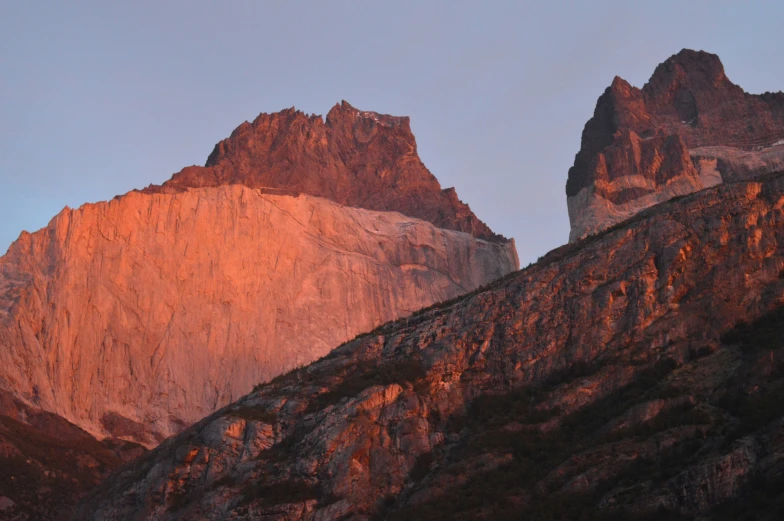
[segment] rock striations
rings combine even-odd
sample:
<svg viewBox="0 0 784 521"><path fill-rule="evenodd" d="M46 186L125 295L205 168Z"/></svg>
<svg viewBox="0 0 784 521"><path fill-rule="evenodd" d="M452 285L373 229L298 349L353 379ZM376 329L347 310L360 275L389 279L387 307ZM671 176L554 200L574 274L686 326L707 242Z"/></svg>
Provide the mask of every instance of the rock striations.
<svg viewBox="0 0 784 521"><path fill-rule="evenodd" d="M570 240L574 241L607 228L654 204L727 181L745 179L784 169L784 93L748 94L728 79L718 56L684 49L658 66L649 81L640 90L617 76L598 101L594 114L584 128L581 147L569 172L566 190L571 227Z"/></svg>
<svg viewBox="0 0 784 521"><path fill-rule="evenodd" d="M164 184L72 210L64 209L43 231L22 234L0 261L0 387L26 404L59 415L96 436L134 440L150 446L250 391L253 385L324 355L332 348L362 332L433 303L470 291L518 268L514 243L492 233L450 190L443 190L418 159L407 119L357 111L346 103L331 110L326 122L291 110L259 117L253 124L244 124L216 147L205 168L189 167Z"/></svg>
<svg viewBox="0 0 784 521"><path fill-rule="evenodd" d="M622 226L552 252L537 263L482 290L384 326L337 349L319 361L273 380L176 436L106 480L81 506L76 520L268 519L277 521L519 519L535 513L535 519L687 519L695 513L727 519L749 507L743 498L748 490L771 491L751 498L758 506L777 499L784 476L781 428L784 417L784 347L780 333L784 290L784 174L774 174L755 181L731 182L651 208Z"/></svg>
<svg viewBox="0 0 784 521"><path fill-rule="evenodd" d="M255 384L326 354L331 348L390 319L471 290L517 268L514 253L508 246L484 241L396 213L347 208L318 197L269 195L238 184L167 194L132 193L112 201L61 212L43 231L23 235L0 262L6 286L0 310L0 377L5 385L33 404L60 415L96 435L111 435L153 444L248 392Z"/></svg>
<svg viewBox="0 0 784 521"><path fill-rule="evenodd" d="M326 354L331 348L382 323L484 285L519 268L514 242L492 233L450 189L444 191L418 158L408 119L358 111L345 102L331 110L326 122L293 110L261 116L252 124L244 123L212 153L205 168L187 167L166 183L73 210L66 208L42 231L22 234L0 261L0 519L66 519L75 501L122 461L145 450L127 439L149 447L251 390L254 385Z"/></svg>
<svg viewBox="0 0 784 521"><path fill-rule="evenodd" d="M215 148L205 167L187 167L165 184L58 215L44 231L23 235L0 261L0 386L0 411L10 410L16 421L0 421L0 448L42 471L60 464L58 477L90 484L138 446L93 443L55 416L39 416L40 408L60 415L92 433L154 444L168 434L183 430L109 476L76 508L76 521L169 520L371 521L565 519L618 520L778 519L784 507L784 200L784 94L749 95L728 80L716 55L685 50L661 64L641 90L616 77L587 125L566 186L573 241L519 272L512 242L490 232L452 192L443 190L418 159L407 119L360 111L343 102L323 119L288 110L243 124ZM82 473L86 459L66 443L64 460L25 444L24 435L33 422L61 425L96 463ZM20 513L16 498L3 496L0 482L0 511ZM417 307L455 297L412 314ZM38 473L31 483L50 483Z"/></svg>

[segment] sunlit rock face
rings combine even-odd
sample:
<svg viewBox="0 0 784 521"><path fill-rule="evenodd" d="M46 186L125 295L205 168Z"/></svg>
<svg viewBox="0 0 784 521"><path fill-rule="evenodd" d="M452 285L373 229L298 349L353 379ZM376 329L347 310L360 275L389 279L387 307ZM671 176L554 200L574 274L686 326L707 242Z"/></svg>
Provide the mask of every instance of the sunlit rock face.
<svg viewBox="0 0 784 521"><path fill-rule="evenodd" d="M388 320L473 289L517 268L512 243L492 243L395 213L348 208L318 197L270 195L239 185L189 190L175 194L130 194L111 201L63 211L43 231L23 235L0 262L5 287L0 318L0 376L4 385L93 433L105 432L151 443L178 430L249 391L255 384L326 354L333 347Z"/></svg>
<svg viewBox="0 0 784 521"><path fill-rule="evenodd" d="M784 452L784 344L781 340L784 293L784 174L773 174L758 180L726 183L651 208L616 229L552 251L534 265L503 278L482 291L382 327L335 350L326 358L276 379L191 427L103 482L81 505L75 520L221 520L336 521L341 520L524 519L533 512L554 519L737 519L731 512L744 512L744 496L758 508L760 489L779 494Z"/></svg>
<svg viewBox="0 0 784 521"><path fill-rule="evenodd" d="M0 387L25 403L59 415L100 438L106 436L134 440L150 447L278 374L321 357L342 342L387 321L472 290L519 268L514 243L492 233L451 190L444 190L417 158L407 119L362 112L345 103L333 109L326 121L291 110L261 116L218 145L204 168L191 166L164 184L72 210L66 208L42 231L22 234L0 261Z"/></svg>
<svg viewBox="0 0 784 521"><path fill-rule="evenodd" d="M598 101L594 115L583 130L581 148L570 171L566 187L572 241L607 228L654 204L729 180L748 179L784 168L784 93L750 95L729 80L718 57L709 53L684 50L658 66L650 80L639 90L617 76Z"/></svg>

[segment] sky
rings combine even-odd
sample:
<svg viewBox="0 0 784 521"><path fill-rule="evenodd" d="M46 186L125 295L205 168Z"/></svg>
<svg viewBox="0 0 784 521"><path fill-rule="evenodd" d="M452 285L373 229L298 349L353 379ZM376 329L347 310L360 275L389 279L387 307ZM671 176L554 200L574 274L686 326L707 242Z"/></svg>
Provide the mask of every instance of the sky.
<svg viewBox="0 0 784 521"><path fill-rule="evenodd" d="M515 238L522 266L567 241L569 226L564 189L568 170L579 147L582 128L593 112L596 100L616 74L641 87L659 63L685 47L719 54L730 79L751 93L784 90L784 38L780 38L784 3L703 1L614 2L308 1L288 2L236 1L22 2L0 0L0 253L22 232L40 229L65 206L75 207L166 180L186 165L203 164L214 145L245 120L293 106L305 112L325 115L335 103L346 100L359 109L410 117L421 158L445 188L451 186L494 231Z"/></svg>

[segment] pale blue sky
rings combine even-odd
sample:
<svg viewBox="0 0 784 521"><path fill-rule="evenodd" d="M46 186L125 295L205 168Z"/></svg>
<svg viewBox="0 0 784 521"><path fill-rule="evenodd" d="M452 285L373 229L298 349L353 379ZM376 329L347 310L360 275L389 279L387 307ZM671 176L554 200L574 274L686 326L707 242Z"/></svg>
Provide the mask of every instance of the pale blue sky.
<svg viewBox="0 0 784 521"><path fill-rule="evenodd" d="M567 171L579 146L580 133L598 97L616 74L641 87L657 64L685 46L720 54L729 77L750 92L784 89L782 2L405 2L315 1L309 2L207 1L59 2L0 0L0 250L4 251L22 230L38 230L65 205L74 207L165 180L186 165L203 164L214 144L244 120L292 106L309 113L324 114L342 98L361 109L410 116L422 159L444 186L455 186L461 198L496 231L515 238L523 265L568 240L568 223L564 191Z"/></svg>

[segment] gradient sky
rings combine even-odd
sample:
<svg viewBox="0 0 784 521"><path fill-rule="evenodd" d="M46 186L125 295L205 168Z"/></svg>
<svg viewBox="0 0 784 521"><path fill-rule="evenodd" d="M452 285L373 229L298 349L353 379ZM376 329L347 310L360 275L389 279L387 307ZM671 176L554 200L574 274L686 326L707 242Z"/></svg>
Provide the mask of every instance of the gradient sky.
<svg viewBox="0 0 784 521"><path fill-rule="evenodd" d="M444 187L451 186L493 230L516 239L522 266L567 240L569 227L564 193L567 171L578 149L582 127L593 112L596 100L616 74L641 87L657 64L686 46L719 54L730 79L752 93L784 90L784 40L781 36L784 2L483 2L206 1L62 2L0 0L0 252L24 230L35 231L66 205L74 207L165 180L186 165L203 164L215 143L246 119L294 106L308 113L324 114L342 98L363 110L410 116L422 159Z"/></svg>

